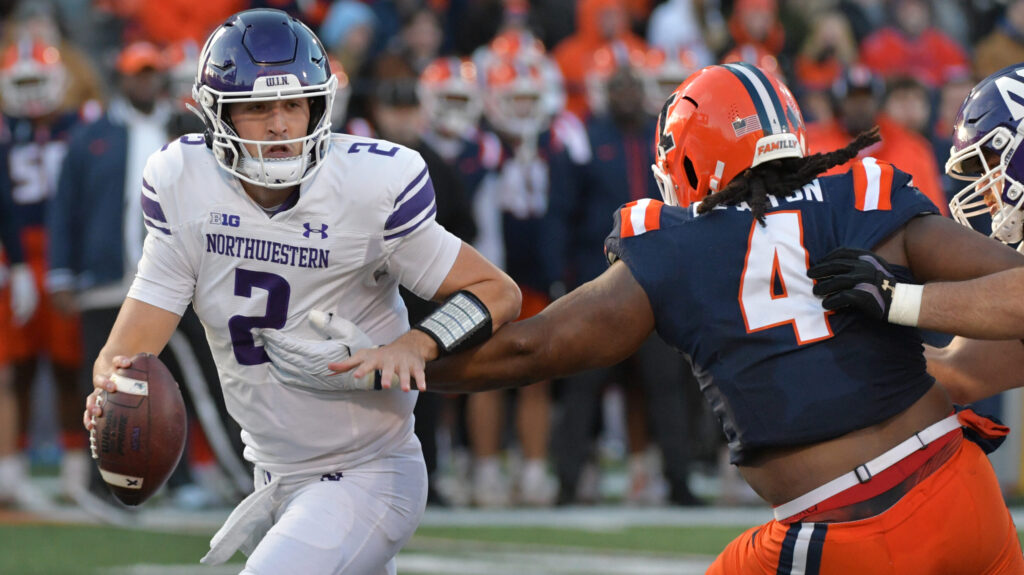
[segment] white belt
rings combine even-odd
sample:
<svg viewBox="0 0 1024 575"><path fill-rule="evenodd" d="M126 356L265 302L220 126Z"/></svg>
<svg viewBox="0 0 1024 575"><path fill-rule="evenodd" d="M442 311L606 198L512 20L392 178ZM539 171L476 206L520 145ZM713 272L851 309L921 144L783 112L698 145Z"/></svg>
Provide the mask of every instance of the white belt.
<svg viewBox="0 0 1024 575"><path fill-rule="evenodd" d="M834 479L788 502L774 508L774 518L780 521L797 514L823 501L856 485L868 482L876 475L941 437L961 426L956 413L931 425L872 460L859 466L852 471Z"/></svg>

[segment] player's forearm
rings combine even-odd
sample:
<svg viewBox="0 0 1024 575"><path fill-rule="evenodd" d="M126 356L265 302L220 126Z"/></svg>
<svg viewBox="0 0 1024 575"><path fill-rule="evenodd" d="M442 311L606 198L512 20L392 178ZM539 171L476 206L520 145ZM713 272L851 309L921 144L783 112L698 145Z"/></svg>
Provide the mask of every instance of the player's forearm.
<svg viewBox="0 0 1024 575"><path fill-rule="evenodd" d="M1007 390L1024 385L1024 373L1018 367L1024 363L1024 344L1019 340L987 341L957 337L947 348L926 347L925 353L928 363L928 371L947 391L954 402L964 404L970 403L990 397Z"/></svg>
<svg viewBox="0 0 1024 575"><path fill-rule="evenodd" d="M566 349L556 349L548 343L559 334L542 314L526 320L506 325L500 329L485 343L466 352L429 363L427 367L428 390L441 392L476 392L524 385L571 372L572 356Z"/></svg>
<svg viewBox="0 0 1024 575"><path fill-rule="evenodd" d="M130 357L142 352L159 355L176 328L180 318L177 314L131 298L126 298L105 344L99 354L93 368L93 373L105 375L113 372L113 357L124 356Z"/></svg>
<svg viewBox="0 0 1024 575"><path fill-rule="evenodd" d="M501 274L500 276L486 279L462 288L473 293L487 308L491 316L493 330L497 330L501 326L516 319L520 314L522 298L519 288L507 275Z"/></svg>
<svg viewBox="0 0 1024 575"><path fill-rule="evenodd" d="M613 365L631 355L647 338L654 328L654 316L644 291L636 282L624 264L617 263L595 280L586 284L557 300L536 316L504 326L482 345L466 352L428 365L427 377L430 390L469 392L519 385L553 378L588 369Z"/></svg>
<svg viewBox="0 0 1024 575"><path fill-rule="evenodd" d="M917 323L918 327L979 339L1024 339L1024 268L1015 268L972 280L959 282L937 282L926 284L923 290L920 312Z"/></svg>

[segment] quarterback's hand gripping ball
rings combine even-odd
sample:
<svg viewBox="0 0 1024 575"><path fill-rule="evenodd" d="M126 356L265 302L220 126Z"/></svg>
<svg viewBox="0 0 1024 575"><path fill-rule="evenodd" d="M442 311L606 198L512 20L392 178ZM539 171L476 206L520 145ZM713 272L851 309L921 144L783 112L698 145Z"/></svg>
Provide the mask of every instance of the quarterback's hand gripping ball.
<svg viewBox="0 0 1024 575"><path fill-rule="evenodd" d="M115 394L103 390L97 400L103 411L102 416L95 418L90 434L90 445L92 456L96 461L102 477L116 498L127 505L139 505L152 496L165 482L180 460L185 444L187 423L184 403L179 387L164 364L155 355L142 353L133 357L129 368L119 369L110 377L117 387Z"/></svg>

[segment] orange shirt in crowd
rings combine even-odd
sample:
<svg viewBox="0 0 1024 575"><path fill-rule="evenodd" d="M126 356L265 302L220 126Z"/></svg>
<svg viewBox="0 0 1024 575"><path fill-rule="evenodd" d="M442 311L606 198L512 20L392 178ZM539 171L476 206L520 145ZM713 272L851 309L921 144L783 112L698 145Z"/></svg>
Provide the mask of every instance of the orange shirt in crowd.
<svg viewBox="0 0 1024 575"><path fill-rule="evenodd" d="M898 75L905 75L913 77L933 88L940 86L951 76L969 68L970 63L964 50L952 40L934 28L925 31L917 39L909 39L894 29L886 28L873 33L864 40L861 46L860 57L861 62L886 79Z"/></svg>
<svg viewBox="0 0 1024 575"><path fill-rule="evenodd" d="M553 55L564 77L567 96L567 109L583 119L589 110L586 98L586 74L591 67L595 52L614 41L622 41L629 50L646 50L646 44L643 39L631 32L629 28L629 20L625 5L621 0L580 0L577 5L577 33L565 39L556 46ZM613 40L605 40L601 34L601 21L604 11L619 10L622 14L622 30Z"/></svg>
<svg viewBox="0 0 1024 575"><path fill-rule="evenodd" d="M880 115L877 121L882 139L880 143L862 150L857 158L843 165L832 168L826 175L842 173L849 169L853 163L864 157L869 156L891 163L899 169L912 175L914 184L924 194L939 208L943 215L949 216L948 201L941 184L939 170L930 145L923 137L908 130L887 117ZM808 154L828 152L845 147L854 138L845 131L840 122L834 121L809 125L807 129Z"/></svg>
<svg viewBox="0 0 1024 575"><path fill-rule="evenodd" d="M233 14L246 8L249 3L244 0L205 0L198 2L191 0L138 0L138 11L133 15L141 30L141 37L151 42L159 44L170 44L192 38L200 47L204 44L211 31Z"/></svg>

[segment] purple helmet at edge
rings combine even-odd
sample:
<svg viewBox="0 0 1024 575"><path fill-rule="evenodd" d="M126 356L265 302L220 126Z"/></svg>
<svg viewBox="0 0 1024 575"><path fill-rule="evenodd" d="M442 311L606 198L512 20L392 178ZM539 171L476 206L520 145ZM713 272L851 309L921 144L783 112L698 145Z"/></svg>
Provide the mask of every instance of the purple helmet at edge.
<svg viewBox="0 0 1024 575"><path fill-rule="evenodd" d="M1024 116L1024 65L1015 65L1003 69L989 76L974 87L962 105L953 126L952 145L945 172L952 177L969 183L955 194L950 202L951 213L958 222L971 227L974 218L978 221L991 217L991 236L1009 244L1019 244L1024 236L1024 149L1020 145L1024 137L1024 127L1020 124Z"/></svg>

